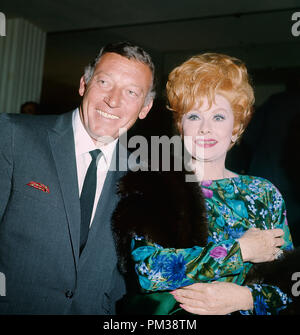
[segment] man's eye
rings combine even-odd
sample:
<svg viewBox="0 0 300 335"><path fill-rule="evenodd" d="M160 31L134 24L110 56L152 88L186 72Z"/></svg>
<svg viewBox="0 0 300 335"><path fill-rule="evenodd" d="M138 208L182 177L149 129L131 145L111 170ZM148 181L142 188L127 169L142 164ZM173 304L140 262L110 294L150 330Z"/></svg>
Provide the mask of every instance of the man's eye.
<svg viewBox="0 0 300 335"><path fill-rule="evenodd" d="M136 92L132 90L128 90L129 95L135 97L139 96L138 95L137 92Z"/></svg>
<svg viewBox="0 0 300 335"><path fill-rule="evenodd" d="M98 84L102 86L107 86L108 84L108 82L106 80L102 79L97 79L96 83L97 81L97 85Z"/></svg>

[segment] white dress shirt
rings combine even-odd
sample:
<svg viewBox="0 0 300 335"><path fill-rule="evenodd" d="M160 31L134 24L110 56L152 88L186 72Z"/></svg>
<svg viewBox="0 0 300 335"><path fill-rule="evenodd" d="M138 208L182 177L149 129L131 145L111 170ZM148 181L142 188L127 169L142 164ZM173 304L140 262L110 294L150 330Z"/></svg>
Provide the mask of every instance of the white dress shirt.
<svg viewBox="0 0 300 335"><path fill-rule="evenodd" d="M95 198L90 225L92 222L94 217L98 202L99 198L101 194L107 173L110 166L114 150L118 139L100 147L97 147L85 129L80 118L78 107L73 113L72 123L74 136L75 146L75 150L77 170L78 182L79 194L81 194L86 173L92 159L89 152L98 148L102 151L103 154L100 159L97 165L97 182Z"/></svg>

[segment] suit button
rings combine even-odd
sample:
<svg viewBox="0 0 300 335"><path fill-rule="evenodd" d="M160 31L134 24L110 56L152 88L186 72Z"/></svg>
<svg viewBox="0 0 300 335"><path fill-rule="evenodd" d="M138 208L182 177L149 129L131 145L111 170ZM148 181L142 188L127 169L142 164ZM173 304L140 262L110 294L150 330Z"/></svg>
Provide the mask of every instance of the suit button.
<svg viewBox="0 0 300 335"><path fill-rule="evenodd" d="M71 290L67 290L65 293L66 298L71 299L73 296L73 292Z"/></svg>

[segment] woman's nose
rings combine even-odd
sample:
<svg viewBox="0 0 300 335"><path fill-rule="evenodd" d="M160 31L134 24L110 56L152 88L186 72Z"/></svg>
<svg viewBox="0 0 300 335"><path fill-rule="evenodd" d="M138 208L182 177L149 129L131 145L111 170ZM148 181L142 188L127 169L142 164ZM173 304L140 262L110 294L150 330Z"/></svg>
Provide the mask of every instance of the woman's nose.
<svg viewBox="0 0 300 335"><path fill-rule="evenodd" d="M211 131L210 125L208 121L204 120L203 120L199 126L198 130L198 134L201 135L205 135L210 133Z"/></svg>

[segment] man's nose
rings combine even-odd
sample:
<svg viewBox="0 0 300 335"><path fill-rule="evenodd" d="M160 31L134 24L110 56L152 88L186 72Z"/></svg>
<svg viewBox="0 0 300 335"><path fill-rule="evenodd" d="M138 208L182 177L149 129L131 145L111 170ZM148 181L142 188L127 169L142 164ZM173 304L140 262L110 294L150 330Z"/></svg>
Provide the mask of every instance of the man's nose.
<svg viewBox="0 0 300 335"><path fill-rule="evenodd" d="M116 88L112 88L107 94L104 100L109 107L114 108L119 107L121 102L121 93L120 89Z"/></svg>

